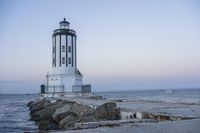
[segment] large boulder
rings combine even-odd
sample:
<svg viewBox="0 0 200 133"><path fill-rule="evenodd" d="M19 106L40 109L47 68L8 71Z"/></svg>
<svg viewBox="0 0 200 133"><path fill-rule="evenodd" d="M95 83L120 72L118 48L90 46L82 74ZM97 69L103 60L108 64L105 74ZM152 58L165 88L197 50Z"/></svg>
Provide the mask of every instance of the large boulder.
<svg viewBox="0 0 200 133"><path fill-rule="evenodd" d="M57 122L59 122L59 127L62 129L73 129L75 123L80 122L85 122L96 121L95 117L94 119L94 114L95 110L89 106L77 103L76 103L72 105L71 106L69 111L69 107L65 106L67 107L62 106L64 107L60 109L56 112L63 112L55 116L56 123ZM67 112L64 112L65 111Z"/></svg>
<svg viewBox="0 0 200 133"><path fill-rule="evenodd" d="M95 112L95 117L96 115L97 119L104 120L116 120L120 119L120 110L117 108L116 103L112 102L107 102L109 103L106 103L98 107Z"/></svg>
<svg viewBox="0 0 200 133"><path fill-rule="evenodd" d="M32 114L31 119L32 120L37 121L38 122L42 120L53 119L52 117L51 117L54 112L54 110L46 108L41 110L40 110Z"/></svg>
<svg viewBox="0 0 200 133"><path fill-rule="evenodd" d="M74 112L73 114L72 112L68 114L67 117L66 117L62 120L59 122L59 127L62 129L69 129L73 128L75 123L78 122L78 117Z"/></svg>
<svg viewBox="0 0 200 133"><path fill-rule="evenodd" d="M100 120L96 119L97 118L93 115L88 115L90 116L84 116L79 118L78 121L79 122L83 123L86 122L96 122Z"/></svg>
<svg viewBox="0 0 200 133"><path fill-rule="evenodd" d="M69 115L70 115L71 112L63 112L63 113L56 115L54 119L56 123L57 122L58 123Z"/></svg>
<svg viewBox="0 0 200 133"><path fill-rule="evenodd" d="M78 117L81 117L90 115L94 114L95 110L89 106L82 104L77 103L73 104L73 105L71 109L71 112L75 113Z"/></svg>
<svg viewBox="0 0 200 133"><path fill-rule="evenodd" d="M31 107L36 103L33 101L29 101L31 102L28 102L27 106L30 108Z"/></svg>
<svg viewBox="0 0 200 133"><path fill-rule="evenodd" d="M61 107L56 109L55 112L52 116L57 122L58 122L66 117L69 113L71 109L72 105L70 104L65 104L65 105Z"/></svg>
<svg viewBox="0 0 200 133"><path fill-rule="evenodd" d="M45 107L51 105L52 103L46 99L45 98L43 99L42 100L35 103L29 104L30 106L31 104L30 109L30 113L31 115L37 111L44 109Z"/></svg>
<svg viewBox="0 0 200 133"><path fill-rule="evenodd" d="M43 120L39 122L39 129L46 130L55 130L59 128L58 124L56 124L56 123L52 121L47 119L48 120Z"/></svg>
<svg viewBox="0 0 200 133"><path fill-rule="evenodd" d="M61 107L63 106L63 102L61 101L57 101L57 102L49 104L49 105L45 107L40 110L36 111L35 112L31 114L31 119L35 121L39 121L49 119L53 119L52 115L55 113L56 109Z"/></svg>

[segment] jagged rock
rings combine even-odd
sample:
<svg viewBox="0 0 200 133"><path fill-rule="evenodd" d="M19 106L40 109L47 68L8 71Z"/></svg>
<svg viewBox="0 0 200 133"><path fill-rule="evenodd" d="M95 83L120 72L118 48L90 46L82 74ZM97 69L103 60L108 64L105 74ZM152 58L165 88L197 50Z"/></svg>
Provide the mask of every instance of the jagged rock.
<svg viewBox="0 0 200 133"><path fill-rule="evenodd" d="M56 109L61 107L65 105L64 104L63 101L59 101L55 102L45 107L46 108L54 110L55 113Z"/></svg>
<svg viewBox="0 0 200 133"><path fill-rule="evenodd" d="M31 119L31 120L38 121L50 119L54 119L51 117L54 112L54 110L46 108L41 110L40 110L32 114Z"/></svg>
<svg viewBox="0 0 200 133"><path fill-rule="evenodd" d="M116 103L112 102L107 102L109 103L106 103L98 107L95 112L95 115L98 119L103 120L116 120L120 119L120 112L118 108L117 110Z"/></svg>
<svg viewBox="0 0 200 133"><path fill-rule="evenodd" d="M31 119L37 121L39 121L47 119L53 119L52 115L55 113L56 109L62 107L63 105L62 101L57 101L59 102L52 103L45 107L40 110L36 111L37 112L32 113Z"/></svg>
<svg viewBox="0 0 200 133"><path fill-rule="evenodd" d="M74 127L74 124L78 121L78 117L75 113L72 113L68 114L68 116L64 118L64 119L59 122L59 127L63 129L68 129Z"/></svg>
<svg viewBox="0 0 200 133"><path fill-rule="evenodd" d="M57 115L61 114L65 112L69 112L71 110L71 106L73 105L70 104L65 104L65 105L61 107L56 109L55 113L53 115L54 120L57 116Z"/></svg>
<svg viewBox="0 0 200 133"><path fill-rule="evenodd" d="M46 99L42 99L42 100L37 102L30 107L30 111L32 111L30 113L31 115L37 111L44 109L44 107L45 107L52 104L53 103L51 103L47 100Z"/></svg>
<svg viewBox="0 0 200 133"><path fill-rule="evenodd" d="M30 112L31 116L34 112L36 112L45 108L54 109L55 111L55 109L60 107L64 105L62 104L64 104L62 100L58 100L55 102L51 103L50 101L44 102L42 102L43 104L36 105L36 107L34 107L34 111L32 108L31 110L31 114Z"/></svg>
<svg viewBox="0 0 200 133"><path fill-rule="evenodd" d="M93 115L89 115L91 116L84 116L79 118L78 121L79 122L96 122L100 120L96 119L97 118Z"/></svg>
<svg viewBox="0 0 200 133"><path fill-rule="evenodd" d="M32 107L33 106L35 102L34 101L30 101L27 105L28 107Z"/></svg>
<svg viewBox="0 0 200 133"><path fill-rule="evenodd" d="M63 103L66 104L70 104L71 105L77 103L74 101L63 100Z"/></svg>
<svg viewBox="0 0 200 133"><path fill-rule="evenodd" d="M60 121L67 117L71 112L66 112L59 114L55 116L54 120L58 123L60 122L58 121Z"/></svg>
<svg viewBox="0 0 200 133"><path fill-rule="evenodd" d="M59 124L55 124L57 123L50 121L52 120L43 120L39 122L39 129L46 130L54 130L59 128L58 125Z"/></svg>
<svg viewBox="0 0 200 133"><path fill-rule="evenodd" d="M81 117L89 115L94 114L95 110L92 108L86 105L76 103L74 104L73 105L71 109L71 112L73 112L79 117Z"/></svg>

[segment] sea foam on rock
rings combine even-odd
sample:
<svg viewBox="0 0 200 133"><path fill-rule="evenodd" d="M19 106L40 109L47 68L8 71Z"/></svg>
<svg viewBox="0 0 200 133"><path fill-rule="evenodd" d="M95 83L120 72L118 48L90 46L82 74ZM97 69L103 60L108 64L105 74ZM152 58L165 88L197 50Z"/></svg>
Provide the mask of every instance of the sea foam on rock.
<svg viewBox="0 0 200 133"><path fill-rule="evenodd" d="M74 128L75 123L88 122L95 122L105 120L116 120L120 119L120 112L116 105L117 104L113 102L109 102L104 104L100 106L95 109L87 105L86 105L72 101L63 100L61 99L44 98L42 99L37 101L33 101L29 102L27 106L31 109L30 110L31 120L33 120L39 125L39 129L44 130L51 130L64 129L68 130Z"/></svg>

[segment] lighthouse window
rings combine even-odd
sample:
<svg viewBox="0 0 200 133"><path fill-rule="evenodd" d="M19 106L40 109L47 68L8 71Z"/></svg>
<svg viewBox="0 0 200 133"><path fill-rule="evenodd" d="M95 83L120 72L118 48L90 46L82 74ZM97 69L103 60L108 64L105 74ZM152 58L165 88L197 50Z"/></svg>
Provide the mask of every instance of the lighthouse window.
<svg viewBox="0 0 200 133"><path fill-rule="evenodd" d="M65 57L62 57L62 64L65 64Z"/></svg>
<svg viewBox="0 0 200 133"><path fill-rule="evenodd" d="M69 46L69 54L71 51L71 46Z"/></svg>
<svg viewBox="0 0 200 133"><path fill-rule="evenodd" d="M65 52L65 47L66 46L62 45L62 52Z"/></svg>
<svg viewBox="0 0 200 133"><path fill-rule="evenodd" d="M69 64L71 64L71 58L69 56Z"/></svg>

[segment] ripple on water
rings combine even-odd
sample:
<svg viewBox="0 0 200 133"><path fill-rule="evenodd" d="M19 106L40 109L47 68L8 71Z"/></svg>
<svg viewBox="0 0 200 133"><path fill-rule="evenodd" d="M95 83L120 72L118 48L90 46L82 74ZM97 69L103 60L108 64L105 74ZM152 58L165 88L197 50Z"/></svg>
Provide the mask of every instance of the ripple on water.
<svg viewBox="0 0 200 133"><path fill-rule="evenodd" d="M33 121L30 121L30 117L28 107L26 106L29 101L33 100L38 96L36 95L0 95L0 132L10 133L13 132L18 133L16 132L33 131L37 131L38 129L38 128Z"/></svg>

